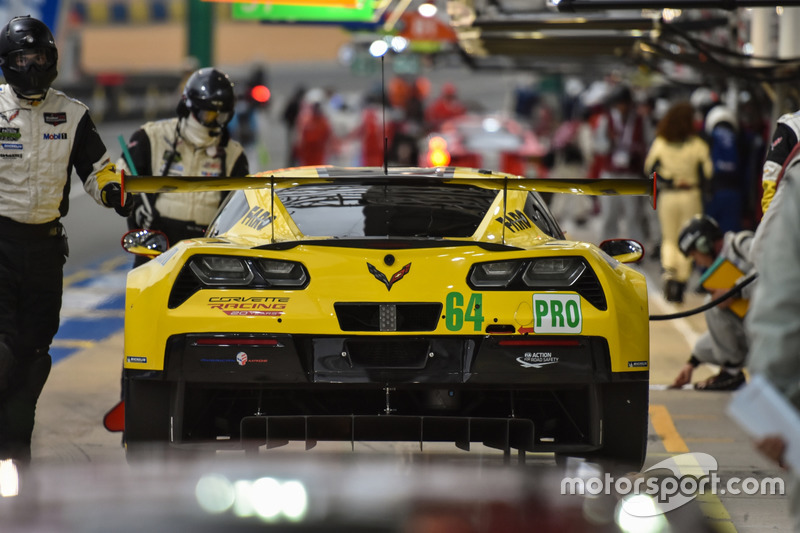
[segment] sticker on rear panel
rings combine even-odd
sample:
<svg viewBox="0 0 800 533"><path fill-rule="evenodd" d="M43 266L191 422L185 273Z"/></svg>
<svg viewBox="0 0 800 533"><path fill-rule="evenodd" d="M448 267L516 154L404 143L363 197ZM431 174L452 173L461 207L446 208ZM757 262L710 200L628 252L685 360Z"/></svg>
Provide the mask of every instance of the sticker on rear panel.
<svg viewBox="0 0 800 533"><path fill-rule="evenodd" d="M582 318L580 296L564 294L533 294L534 328L534 333L580 333L582 329Z"/></svg>

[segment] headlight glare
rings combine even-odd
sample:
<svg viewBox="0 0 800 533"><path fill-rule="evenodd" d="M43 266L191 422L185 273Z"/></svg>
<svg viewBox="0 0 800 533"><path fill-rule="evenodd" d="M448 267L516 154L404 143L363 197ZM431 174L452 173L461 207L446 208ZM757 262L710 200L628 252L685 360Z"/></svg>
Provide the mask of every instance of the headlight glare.
<svg viewBox="0 0 800 533"><path fill-rule="evenodd" d="M195 256L191 261L189 266L192 271L199 279L203 283L207 285L247 285L252 281L254 276L247 263L244 259L232 256Z"/></svg>
<svg viewBox="0 0 800 533"><path fill-rule="evenodd" d="M266 259L258 259L257 264L263 277L271 286L282 287L301 287L305 285L308 279L307 273L302 264L288 261L281 261Z"/></svg>
<svg viewBox="0 0 800 533"><path fill-rule="evenodd" d="M497 262L476 264L473 268L470 278L470 282L477 287L506 287L515 277L520 268L521 263L514 261L503 261Z"/></svg>
<svg viewBox="0 0 800 533"><path fill-rule="evenodd" d="M532 260L523 274L522 278L525 284L530 287L569 287L575 282L586 269L586 265L580 258L572 257L553 257L551 258L541 258Z"/></svg>

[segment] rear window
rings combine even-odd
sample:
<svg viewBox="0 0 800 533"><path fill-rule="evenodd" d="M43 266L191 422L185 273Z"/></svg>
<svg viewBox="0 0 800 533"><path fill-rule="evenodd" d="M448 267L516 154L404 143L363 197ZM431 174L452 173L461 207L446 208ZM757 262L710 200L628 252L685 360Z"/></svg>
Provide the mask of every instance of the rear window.
<svg viewBox="0 0 800 533"><path fill-rule="evenodd" d="M367 185L334 185L316 184L280 190L276 193L302 233L309 236L353 237L468 237L474 234L498 193L498 191L469 186L461 186Z"/></svg>

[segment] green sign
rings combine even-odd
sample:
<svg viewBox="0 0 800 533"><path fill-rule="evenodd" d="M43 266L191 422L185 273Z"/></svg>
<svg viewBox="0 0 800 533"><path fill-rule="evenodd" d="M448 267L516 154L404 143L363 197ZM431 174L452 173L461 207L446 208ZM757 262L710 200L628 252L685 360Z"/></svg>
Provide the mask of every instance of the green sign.
<svg viewBox="0 0 800 533"><path fill-rule="evenodd" d="M234 19L245 20L256 20L290 22L367 22L372 21L374 10L372 0L362 0L360 7L350 8L319 6L308 6L265 3L234 3L232 7L232 15Z"/></svg>

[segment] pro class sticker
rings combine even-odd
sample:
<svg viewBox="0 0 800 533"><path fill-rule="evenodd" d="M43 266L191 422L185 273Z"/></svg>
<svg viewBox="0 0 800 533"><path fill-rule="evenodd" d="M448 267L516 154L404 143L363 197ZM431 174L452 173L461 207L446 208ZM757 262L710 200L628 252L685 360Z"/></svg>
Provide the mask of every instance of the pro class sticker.
<svg viewBox="0 0 800 533"><path fill-rule="evenodd" d="M535 333L563 333L576 334L582 332L582 318L580 296L564 294L533 294L534 325L533 329Z"/></svg>

